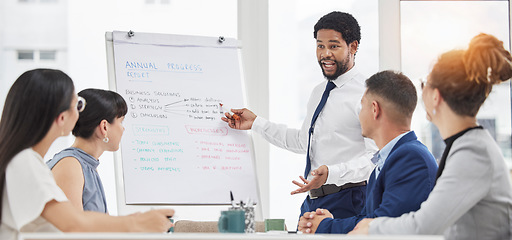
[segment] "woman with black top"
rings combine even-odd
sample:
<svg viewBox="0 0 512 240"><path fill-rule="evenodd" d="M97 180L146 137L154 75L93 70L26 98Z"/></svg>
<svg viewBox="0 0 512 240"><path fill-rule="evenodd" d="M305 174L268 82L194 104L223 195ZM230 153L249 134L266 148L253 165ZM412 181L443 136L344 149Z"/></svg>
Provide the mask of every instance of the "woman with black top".
<svg viewBox="0 0 512 240"><path fill-rule="evenodd" d="M478 125L476 118L479 109L491 91L493 85L506 81L512 77L512 58L509 52L504 49L503 43L491 35L480 34L472 39L467 50L453 50L441 55L430 73L426 82L422 83L423 93L422 97L427 114L427 119L436 125L447 145L439 166L436 184L428 199L423 203L418 211L404 214L397 218L389 218L363 219L351 233L374 234L444 234L446 239L510 239L512 226L512 189L508 170L499 147L487 131Z"/></svg>

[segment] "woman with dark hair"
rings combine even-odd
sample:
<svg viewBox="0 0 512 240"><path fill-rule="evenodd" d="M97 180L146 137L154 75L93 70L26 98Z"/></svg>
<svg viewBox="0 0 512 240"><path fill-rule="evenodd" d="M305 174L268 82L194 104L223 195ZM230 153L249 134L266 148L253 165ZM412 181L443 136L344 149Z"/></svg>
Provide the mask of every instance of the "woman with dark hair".
<svg viewBox="0 0 512 240"><path fill-rule="evenodd" d="M78 93L78 96L84 98L87 103L87 107L83 111L79 113L79 118L71 133L76 137L72 146L56 154L47 164L52 170L53 174L58 185L63 191L74 206L81 210L108 213L103 185L97 171L100 156L106 151L118 151L120 142L124 129L122 122L127 112L127 105L123 98L116 92L97 89L86 89Z"/></svg>
<svg viewBox="0 0 512 240"><path fill-rule="evenodd" d="M388 234L444 234L446 239L511 239L512 223L512 189L508 170L499 147L490 134L477 123L476 115L495 84L502 83L512 77L512 56L503 48L503 42L491 35L481 34L473 38L467 50L454 50L441 55L429 75L427 82L422 83L423 93L422 97L427 114L427 119L437 126L446 144L438 169L436 184L428 198L417 211L404 214L396 219L386 217L362 220L354 229L352 233Z"/></svg>
<svg viewBox="0 0 512 240"><path fill-rule="evenodd" d="M77 210L68 200L56 183L51 172L45 164L43 158L50 146L58 137L68 135L75 125L79 115L79 111L85 107L85 102L76 96L72 80L64 73L58 70L44 69L35 69L24 73L15 81L8 93L0 122L0 191L2 195L0 213L0 239L7 240L17 239L18 232L62 231L67 232L116 232L129 231L152 232L163 232L172 226L167 217L174 214L173 209L162 209L120 217L115 217L95 212L86 212Z"/></svg>

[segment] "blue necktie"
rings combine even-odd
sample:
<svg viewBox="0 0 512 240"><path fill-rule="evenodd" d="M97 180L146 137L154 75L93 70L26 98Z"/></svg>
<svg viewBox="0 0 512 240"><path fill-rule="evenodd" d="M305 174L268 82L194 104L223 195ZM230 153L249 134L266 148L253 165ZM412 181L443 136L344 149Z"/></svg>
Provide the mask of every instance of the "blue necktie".
<svg viewBox="0 0 512 240"><path fill-rule="evenodd" d="M328 81L320 102L315 111L310 125L309 132L308 142L307 153L307 161L306 166L305 173L304 177L307 178L311 169L311 162L309 153L311 136L314 130L314 125L320 113L325 105L326 102L331 90L335 88L336 86L332 81Z"/></svg>
<svg viewBox="0 0 512 240"><path fill-rule="evenodd" d="M376 180L381 170L381 166L382 167L380 163L381 159L380 158L380 150L376 152L371 159L371 162L376 165L376 168L374 170L375 174L375 178Z"/></svg>

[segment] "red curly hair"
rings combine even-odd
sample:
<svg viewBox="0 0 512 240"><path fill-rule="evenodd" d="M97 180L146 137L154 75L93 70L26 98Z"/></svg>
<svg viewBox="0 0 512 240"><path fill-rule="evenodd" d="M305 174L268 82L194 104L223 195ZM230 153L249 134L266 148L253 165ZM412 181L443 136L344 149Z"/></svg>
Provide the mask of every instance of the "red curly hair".
<svg viewBox="0 0 512 240"><path fill-rule="evenodd" d="M437 88L450 108L459 115L475 117L481 106L491 91L493 85L506 81L512 77L512 57L508 51L504 49L503 42L491 35L481 33L472 39L467 50L453 50L440 55L429 76L429 82L433 88Z"/></svg>

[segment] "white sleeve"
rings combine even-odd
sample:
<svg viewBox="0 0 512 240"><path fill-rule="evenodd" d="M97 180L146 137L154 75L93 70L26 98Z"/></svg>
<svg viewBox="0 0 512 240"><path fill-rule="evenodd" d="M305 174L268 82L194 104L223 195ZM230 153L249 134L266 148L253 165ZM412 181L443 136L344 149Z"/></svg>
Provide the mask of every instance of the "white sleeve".
<svg viewBox="0 0 512 240"><path fill-rule="evenodd" d="M286 125L273 123L262 117L258 116L253 123L252 130L258 133L262 136L269 142L274 145L287 150L297 153L306 153L307 147L308 136L307 131L296 129L292 129L287 127Z"/></svg>
<svg viewBox="0 0 512 240"><path fill-rule="evenodd" d="M372 234L425 234L440 235L481 200L485 197L490 188L492 180L492 165L486 154L487 150L487 144L483 143L468 142L459 142L456 147L455 141L447 159L444 171L426 201L422 203L418 211L405 214L397 218L378 218L371 222L369 232Z"/></svg>
<svg viewBox="0 0 512 240"><path fill-rule="evenodd" d="M373 140L364 137L365 149L366 149L365 153L359 156L354 156L351 160L334 165L327 166L329 173L325 184L335 184L339 186L343 185L351 181L348 180L364 181L368 179L375 166L371 161L371 159L375 153L378 149L378 148Z"/></svg>
<svg viewBox="0 0 512 240"><path fill-rule="evenodd" d="M65 195L56 183L50 170L41 160L34 156L34 151L26 150L15 156L6 169L6 187L5 192L11 208L10 210L13 217L14 223L18 231L27 224L30 223L40 216L46 204L51 200L62 201L68 201Z"/></svg>

